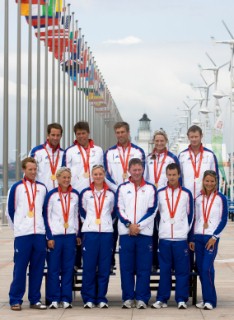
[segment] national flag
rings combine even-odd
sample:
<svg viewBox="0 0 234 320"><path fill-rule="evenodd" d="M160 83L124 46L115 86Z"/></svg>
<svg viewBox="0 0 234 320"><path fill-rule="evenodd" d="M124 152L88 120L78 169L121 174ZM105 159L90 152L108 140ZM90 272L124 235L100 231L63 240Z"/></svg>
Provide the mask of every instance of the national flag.
<svg viewBox="0 0 234 320"><path fill-rule="evenodd" d="M31 0L31 4L37 4L39 3L40 5L44 5L46 4L48 0ZM30 0L21 0L21 4L29 4L30 2ZM16 3L20 2L18 1L20 0L15 0Z"/></svg>
<svg viewBox="0 0 234 320"><path fill-rule="evenodd" d="M63 5L63 0L56 0L56 12L62 12L63 10L63 6L62 3Z"/></svg>
<svg viewBox="0 0 234 320"><path fill-rule="evenodd" d="M22 3L20 9L21 7L21 16L29 16L30 14L30 5L26 3ZM31 4L31 16L38 16L38 6L37 4L33 4L32 6ZM42 7L40 4L39 8L40 12L40 16L42 13Z"/></svg>

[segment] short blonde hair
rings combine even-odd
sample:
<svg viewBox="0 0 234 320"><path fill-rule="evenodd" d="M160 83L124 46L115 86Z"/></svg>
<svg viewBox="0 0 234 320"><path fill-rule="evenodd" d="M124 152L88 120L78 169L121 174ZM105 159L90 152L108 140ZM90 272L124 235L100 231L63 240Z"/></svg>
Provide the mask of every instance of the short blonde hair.
<svg viewBox="0 0 234 320"><path fill-rule="evenodd" d="M94 170L97 169L102 169L102 170L105 174L105 170L103 165L99 164L95 165L92 167L91 173L92 171L92 174Z"/></svg>
<svg viewBox="0 0 234 320"><path fill-rule="evenodd" d="M63 172L68 172L71 176L71 172L70 168L65 167L61 167L57 170L56 174L56 178L60 177Z"/></svg>
<svg viewBox="0 0 234 320"><path fill-rule="evenodd" d="M167 143L168 141L168 137L165 131L161 130L157 130L156 132L155 130L153 137L153 141L154 141L156 136L158 135L162 135L165 139Z"/></svg>

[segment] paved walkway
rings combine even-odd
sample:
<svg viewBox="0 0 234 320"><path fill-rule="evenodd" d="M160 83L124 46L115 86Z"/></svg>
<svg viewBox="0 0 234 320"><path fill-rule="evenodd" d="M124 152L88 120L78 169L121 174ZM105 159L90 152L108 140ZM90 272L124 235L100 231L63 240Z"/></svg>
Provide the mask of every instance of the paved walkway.
<svg viewBox="0 0 234 320"><path fill-rule="evenodd" d="M13 264L12 260L13 254L13 238L12 231L7 227L0 227L0 320L30 319L37 320L41 319L52 320L70 319L88 320L92 319L99 320L119 320L124 319L141 320L148 320L157 318L166 320L169 319L184 319L189 317L191 320L202 319L234 319L234 222L229 221L221 240L218 254L216 260L216 284L218 299L218 307L211 311L200 310L192 306L190 301L188 310L178 310L173 299L174 293L169 303L169 308L157 310L149 308L145 310L136 310L138 309L125 310L121 309L121 296L120 279L118 269L116 276L112 276L110 280L108 296L110 308L103 310L96 308L91 310L83 309L80 294L76 293L75 299L73 303L73 309L64 310L62 309L41 311L29 309L29 305L27 299L27 294L25 295L22 312L18 312L10 311L8 303L8 292L12 277ZM44 284L43 282L42 293L42 301L44 301ZM198 301L201 297L200 285L198 291ZM155 299L154 293L150 303L152 303Z"/></svg>

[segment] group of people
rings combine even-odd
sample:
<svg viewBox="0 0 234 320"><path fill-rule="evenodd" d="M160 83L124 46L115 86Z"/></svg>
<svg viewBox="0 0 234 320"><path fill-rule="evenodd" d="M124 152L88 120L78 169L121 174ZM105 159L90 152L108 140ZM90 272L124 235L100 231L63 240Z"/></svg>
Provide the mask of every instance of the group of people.
<svg viewBox="0 0 234 320"><path fill-rule="evenodd" d="M198 308L210 310L216 307L217 300L214 282L214 262L217 252L220 235L227 222L228 211L226 197L218 191L219 181L218 165L214 153L202 145L202 130L197 126L190 127L187 134L190 144L187 149L180 153L178 158L167 149L168 138L164 131L156 131L154 135L154 150L146 157L143 150L131 142L129 125L125 122L118 122L114 126L117 143L105 152L90 139L89 124L80 120L74 127L75 140L72 146L64 150L59 145L63 130L60 124L54 122L47 127L47 142L32 149L28 157L22 161L23 178L9 189L6 213L14 232L14 272L9 294L11 310L20 311L25 291L27 267L29 266L29 277L28 296L30 308L44 310L48 307L41 302L40 290L46 260L47 266L46 299L50 309L57 309L60 305L65 309L72 307L72 295L73 273L77 245L82 247L82 259L83 269L81 294L85 308L108 308L107 295L110 271L113 267L116 244L119 235L119 250L122 296L122 308L131 308L146 309L151 296L150 289L150 277L152 270L160 268L160 278L156 301L151 308L165 308L170 297L171 285L171 271L174 270L176 279L175 299L179 309L186 309L189 296L189 280L193 251L195 252L196 264L201 282L203 301L197 304Z"/></svg>

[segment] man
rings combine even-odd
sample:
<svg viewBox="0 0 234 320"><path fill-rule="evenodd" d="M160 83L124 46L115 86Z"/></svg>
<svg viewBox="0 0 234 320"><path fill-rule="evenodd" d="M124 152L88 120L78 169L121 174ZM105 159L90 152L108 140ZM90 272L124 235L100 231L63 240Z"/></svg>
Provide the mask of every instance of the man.
<svg viewBox="0 0 234 320"><path fill-rule="evenodd" d="M61 125L57 123L52 123L47 126L47 141L43 144L35 147L30 151L29 156L33 157L36 161L37 165L37 178L36 176L37 181L44 183L49 191L57 187L56 172L61 166L64 152L60 147L60 141L62 137L63 130Z"/></svg>
<svg viewBox="0 0 234 320"><path fill-rule="evenodd" d="M186 309L189 295L189 280L190 266L188 242L187 240L189 231L192 225L193 219L193 200L191 192L179 185L180 169L179 165L175 163L170 163L166 169L166 173L168 181L168 185L158 191L158 212L160 216L159 231L159 250L160 278L157 296L157 300L151 307L158 309L167 307L167 302L170 298L171 286L171 270L174 269L176 280L175 299L178 305L178 309Z"/></svg>
<svg viewBox="0 0 234 320"><path fill-rule="evenodd" d="M120 260L121 284L122 290L123 308L131 308L135 306L135 299L137 309L146 309L150 296L150 278L152 262L152 238L154 222L155 212L157 204L156 189L154 185L144 181L143 176L144 166L141 160L137 158L132 158L129 163L128 170L130 174L129 180L119 186L116 195L116 201L117 213L119 218L118 227L120 238L119 248Z"/></svg>
<svg viewBox="0 0 234 320"><path fill-rule="evenodd" d="M130 142L130 131L129 124L125 122L117 122L114 126L115 133L117 140L117 144L108 149L105 153L104 157L104 161L106 172L106 176L108 180L107 182L110 187L114 191L116 191L119 185L124 182L129 180L128 179L129 174L128 169L128 165L129 161L133 158L138 158L142 160L144 166L145 168L145 154L143 150L137 146Z"/></svg>
<svg viewBox="0 0 234 320"><path fill-rule="evenodd" d="M71 169L72 177L71 184L73 188L80 192L84 189L90 186L91 178L91 170L94 165L103 165L103 151L101 147L94 145L94 141L89 138L90 131L88 122L79 121L81 122L76 123L74 127L74 132L76 139L73 145L66 149L64 154L63 165Z"/></svg>
<svg viewBox="0 0 234 320"><path fill-rule="evenodd" d="M128 180L129 173L128 168L129 161L133 158L139 158L143 163L145 168L145 154L143 150L137 146L130 142L130 131L129 124L125 122L118 122L114 125L114 129L117 140L117 144L108 149L105 153L104 158L104 162L106 173L107 183L110 188L115 192L120 184ZM115 254L118 237L117 224L117 218L114 223L114 242L111 271L112 273L115 265Z"/></svg>
<svg viewBox="0 0 234 320"><path fill-rule="evenodd" d="M201 128L196 125L192 125L188 130L187 134L190 144L187 149L186 149L179 154L179 159L181 171L183 186L190 190L193 196L194 200L199 194L202 188L202 179L203 175L206 170L214 170L219 178L218 164L217 159L214 153L210 150L202 146L202 136L203 136ZM219 186L219 183L216 185Z"/></svg>
<svg viewBox="0 0 234 320"><path fill-rule="evenodd" d="M14 243L14 265L13 280L11 285L9 294L11 309L15 311L21 311L22 299L25 292L27 268L29 264L29 273L28 298L30 302L30 308L43 310L47 307L40 302L40 289L42 280L46 254L46 245L45 228L42 213L42 208L47 191L45 185L35 181L37 170L36 160L30 157L22 160L22 167L24 174L23 179L13 185L10 189L8 193L6 212L9 222L13 229L15 238Z"/></svg>

